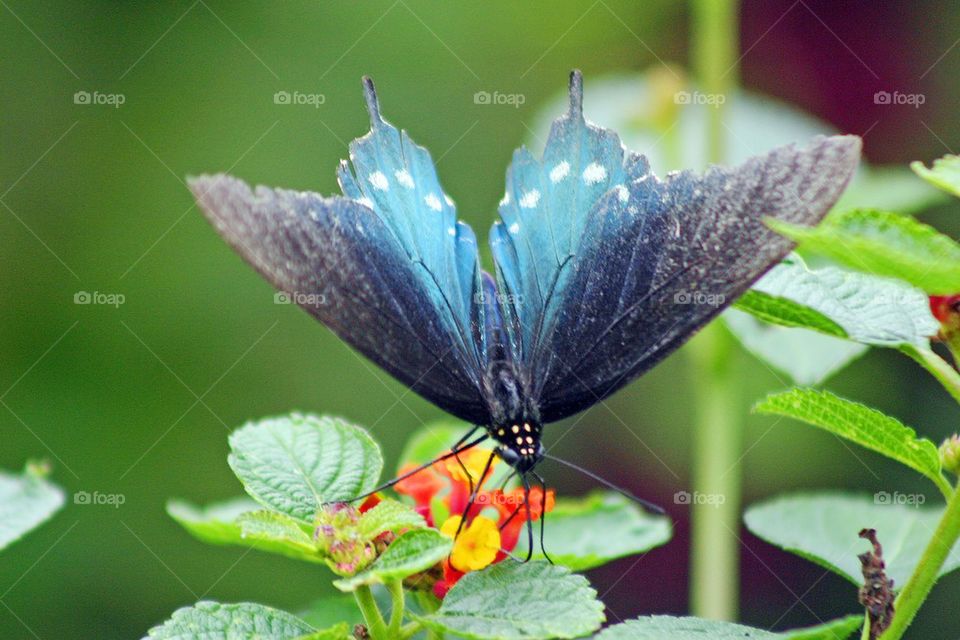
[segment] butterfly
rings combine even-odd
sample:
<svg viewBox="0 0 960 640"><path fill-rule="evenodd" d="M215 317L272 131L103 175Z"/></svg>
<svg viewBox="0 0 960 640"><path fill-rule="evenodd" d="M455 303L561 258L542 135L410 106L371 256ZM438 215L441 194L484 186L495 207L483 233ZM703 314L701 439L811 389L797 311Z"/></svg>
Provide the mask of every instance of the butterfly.
<svg viewBox="0 0 960 640"><path fill-rule="evenodd" d="M349 145L350 162L342 161L337 173L342 195L325 197L315 193L251 186L224 174L191 178L189 185L205 215L221 235L268 280L354 348L428 401L475 426L440 459L456 455L489 438L496 442L487 467L496 455L519 475L529 496L530 476L545 485L535 468L547 456L542 440L544 426L587 409L629 383L680 346L790 252L792 243L764 226L764 217L812 226L834 205L858 165L861 141L855 136L816 137L806 147L784 146L732 168L711 167L701 176L686 170L656 177L644 156L626 150L615 132L589 124L582 113L582 75L577 70L570 75L568 111L555 121L540 159L523 147L516 151L506 175L506 189L489 240L495 265L494 276L481 268L476 235L457 216L455 204L442 188L429 152L383 119L372 80L362 80L372 129Z"/></svg>

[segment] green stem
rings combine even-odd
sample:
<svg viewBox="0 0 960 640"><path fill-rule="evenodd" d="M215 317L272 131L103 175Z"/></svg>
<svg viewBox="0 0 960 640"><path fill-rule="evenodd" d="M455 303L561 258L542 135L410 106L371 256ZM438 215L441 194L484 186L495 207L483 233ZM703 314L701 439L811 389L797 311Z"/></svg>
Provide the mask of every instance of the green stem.
<svg viewBox="0 0 960 640"><path fill-rule="evenodd" d="M423 625L418 622L411 622L401 628L398 637L402 640L406 640L413 637L423 629Z"/></svg>
<svg viewBox="0 0 960 640"><path fill-rule="evenodd" d="M920 347L912 345L903 345L900 350L915 360L937 379L956 401L960 403L960 374L947 362L930 349L926 347Z"/></svg>
<svg viewBox="0 0 960 640"><path fill-rule="evenodd" d="M731 362L732 340L721 325L714 324L707 327L698 338L691 354L698 377L693 394L696 410L694 440L693 481L694 496L704 498L692 502L691 608L694 615L712 619L735 620L738 612L739 572L739 517L741 497L741 472L739 463L742 450L742 421L738 409L739 390Z"/></svg>
<svg viewBox="0 0 960 640"><path fill-rule="evenodd" d="M938 578L941 568L960 536L960 487L948 501L946 509L912 576L908 580L895 602L895 611L891 625L881 637L881 640L899 640L913 620Z"/></svg>
<svg viewBox="0 0 960 640"><path fill-rule="evenodd" d="M372 640L389 640L388 630L385 622L375 600L371 588L366 585L362 585L354 591L355 598L364 618L369 633Z"/></svg>
<svg viewBox="0 0 960 640"><path fill-rule="evenodd" d="M739 511L741 499L741 473L739 462L742 450L742 421L738 409L738 388L730 362L732 339L721 326L713 325L708 327L695 342L691 351L698 378L694 390L696 417L694 438L693 495L722 496L722 504L694 502L692 516L691 607L694 614L706 618L731 620L737 618L739 582ZM708 110L708 162L719 163L725 159L725 128L723 120L727 98L737 82L737 53L739 49L738 0L692 0L692 59L697 82L704 93L725 97Z"/></svg>
<svg viewBox="0 0 960 640"><path fill-rule="evenodd" d="M388 631L390 638L394 638L399 637L404 615L405 603L405 598L402 581L400 580L389 580L386 585L391 597L391 612Z"/></svg>
<svg viewBox="0 0 960 640"><path fill-rule="evenodd" d="M864 615L864 621L861 636L861 640L871 640L871 624L869 614L867 611Z"/></svg>

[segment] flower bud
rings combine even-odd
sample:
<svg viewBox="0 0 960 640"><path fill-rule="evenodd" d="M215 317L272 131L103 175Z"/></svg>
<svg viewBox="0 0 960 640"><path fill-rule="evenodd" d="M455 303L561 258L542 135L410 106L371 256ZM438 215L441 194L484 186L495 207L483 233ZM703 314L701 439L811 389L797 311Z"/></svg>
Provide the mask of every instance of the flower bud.
<svg viewBox="0 0 960 640"><path fill-rule="evenodd" d="M364 568L376 557L376 549L370 541L362 539L357 529L360 514L352 505L339 503L321 509L317 514L315 522L314 537L318 550L329 556L329 564L336 573L347 576L352 575Z"/></svg>
<svg viewBox="0 0 960 640"><path fill-rule="evenodd" d="M960 475L960 435L954 434L943 442L939 449L941 461L943 468L956 475Z"/></svg>

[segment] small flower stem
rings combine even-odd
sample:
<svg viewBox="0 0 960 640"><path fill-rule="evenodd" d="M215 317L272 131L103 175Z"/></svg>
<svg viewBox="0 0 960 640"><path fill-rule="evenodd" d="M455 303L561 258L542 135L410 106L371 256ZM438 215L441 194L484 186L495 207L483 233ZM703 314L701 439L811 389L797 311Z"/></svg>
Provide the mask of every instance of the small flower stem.
<svg viewBox="0 0 960 640"><path fill-rule="evenodd" d="M910 345L904 345L899 349L904 353L912 358L933 375L955 400L960 404L960 374L946 361L929 348Z"/></svg>
<svg viewBox="0 0 960 640"><path fill-rule="evenodd" d="M960 536L960 490L955 490L930 541L925 549L918 565L895 601L895 611L891 625L881 637L881 640L899 640L911 623L937 580L943 565Z"/></svg>
<svg viewBox="0 0 960 640"><path fill-rule="evenodd" d="M861 640L871 640L871 623L869 613L865 611L864 618L864 622L861 635Z"/></svg>
<svg viewBox="0 0 960 640"><path fill-rule="evenodd" d="M390 594L392 606L388 630L390 639L399 637L404 615L405 603L405 598L402 581L398 580L390 580L385 584Z"/></svg>
<svg viewBox="0 0 960 640"><path fill-rule="evenodd" d="M362 613L368 630L372 640L389 640L391 636L389 636L386 624L378 607L370 587L366 585L362 585L353 592L357 603Z"/></svg>

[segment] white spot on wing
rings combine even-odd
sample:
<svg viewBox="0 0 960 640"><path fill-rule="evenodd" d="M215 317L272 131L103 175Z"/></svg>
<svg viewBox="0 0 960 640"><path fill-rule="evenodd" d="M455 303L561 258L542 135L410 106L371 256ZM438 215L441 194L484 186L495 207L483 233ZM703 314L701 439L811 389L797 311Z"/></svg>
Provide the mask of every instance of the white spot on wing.
<svg viewBox="0 0 960 640"><path fill-rule="evenodd" d="M630 195L628 189L623 185L617 185L613 188L616 190L618 198L622 203L626 203L629 199Z"/></svg>
<svg viewBox="0 0 960 640"><path fill-rule="evenodd" d="M389 188L389 184L385 175L379 171L374 171L368 178L372 186L376 189L383 191L387 191Z"/></svg>
<svg viewBox="0 0 960 640"><path fill-rule="evenodd" d="M449 207L454 207L455 205L454 201L445 193L443 195L444 200Z"/></svg>
<svg viewBox="0 0 960 640"><path fill-rule="evenodd" d="M554 166L549 175L550 179L552 183L557 183L567 176L569 173L570 166L568 162L564 160Z"/></svg>
<svg viewBox="0 0 960 640"><path fill-rule="evenodd" d="M521 208L532 208L536 207L541 196L540 192L536 188L524 193L520 199L519 203Z"/></svg>
<svg viewBox="0 0 960 640"><path fill-rule="evenodd" d="M508 229L511 234L515 234L519 231L520 227L519 223L515 222L514 223L510 225Z"/></svg>
<svg viewBox="0 0 960 640"><path fill-rule="evenodd" d="M362 205L372 209L374 208L373 202L368 198L366 197L361 197L356 201Z"/></svg>
<svg viewBox="0 0 960 640"><path fill-rule="evenodd" d="M409 189L415 188L415 184L409 172L405 169L395 171L395 176L399 184Z"/></svg>
<svg viewBox="0 0 960 640"><path fill-rule="evenodd" d="M452 236L456 236L456 231L454 227L449 227L447 230L448 235Z"/></svg>
<svg viewBox="0 0 960 640"><path fill-rule="evenodd" d="M583 179L586 184L595 184L605 179L607 174L606 169L601 165L595 162L593 162L586 167L582 175Z"/></svg>
<svg viewBox="0 0 960 640"><path fill-rule="evenodd" d="M441 211L442 206L440 201L435 194L431 193L424 197L424 201L429 208L435 211Z"/></svg>

